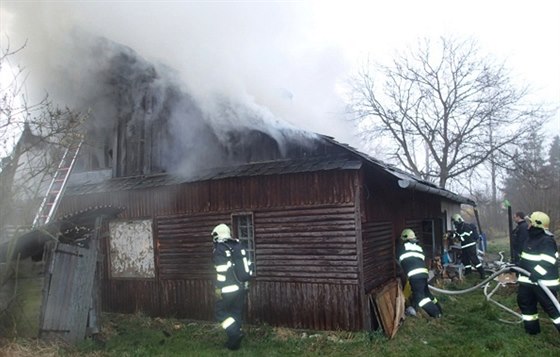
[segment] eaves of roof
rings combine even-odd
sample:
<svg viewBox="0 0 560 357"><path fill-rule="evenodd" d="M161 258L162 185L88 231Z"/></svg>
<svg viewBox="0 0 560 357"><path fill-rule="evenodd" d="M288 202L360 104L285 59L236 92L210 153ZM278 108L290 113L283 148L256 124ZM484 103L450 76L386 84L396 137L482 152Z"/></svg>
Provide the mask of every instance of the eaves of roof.
<svg viewBox="0 0 560 357"><path fill-rule="evenodd" d="M459 195L448 190L440 187L428 181L418 178L392 165L385 163L359 151L348 145L339 143L331 137L323 136L323 139L342 147L363 159L367 163L381 168L388 173L394 176L398 181L399 187L406 189L434 194L445 198L455 202L476 206L475 201L463 196Z"/></svg>
<svg viewBox="0 0 560 357"><path fill-rule="evenodd" d="M229 178L273 175L336 170L359 170L363 164L361 160L344 157L310 157L308 158L279 160L208 169L200 172L194 176L186 177L170 174L162 174L104 179L97 181L80 180L79 174L75 174L66 190L65 195L83 195L104 192L112 192L142 189L171 185Z"/></svg>
<svg viewBox="0 0 560 357"><path fill-rule="evenodd" d="M320 135L322 139L342 149L343 154L330 156L315 156L296 159L285 159L254 163L241 164L233 166L213 168L201 171L194 175L187 177L171 174L158 174L146 176L137 176L117 178L102 178L90 181L72 178L66 191L66 195L82 195L103 192L112 192L142 189L171 185L229 178L274 175L334 170L358 170L364 165L370 165L383 170L394 177L400 188L433 194L455 202L474 206L477 204L472 200L440 187L432 183L416 177L392 165L385 163L359 151L348 145L339 143L331 137Z"/></svg>

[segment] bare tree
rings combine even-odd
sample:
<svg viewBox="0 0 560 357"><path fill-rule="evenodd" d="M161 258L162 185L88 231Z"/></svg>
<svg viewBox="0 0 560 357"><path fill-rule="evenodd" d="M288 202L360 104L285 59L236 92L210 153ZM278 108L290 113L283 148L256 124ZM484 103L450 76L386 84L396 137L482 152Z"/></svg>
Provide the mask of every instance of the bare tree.
<svg viewBox="0 0 560 357"><path fill-rule="evenodd" d="M15 55L24 50L25 44L12 51L7 40L8 46L0 49L0 70L2 74L2 81L0 85L0 333L5 332L4 327L9 326L8 330L13 332L17 315L23 313L21 307L15 308L19 303L18 272L21 267L20 256L14 250L22 234L29 230L47 185L58 165L65 146L74 140L86 116L66 108L62 109L54 105L46 95L38 102L30 104L25 91L26 72L23 68L11 62Z"/></svg>
<svg viewBox="0 0 560 357"><path fill-rule="evenodd" d="M471 173L483 163L491 159L498 159L497 153L508 145L518 141L530 132L519 130L527 120L537 126L546 119L542 105L529 106L526 102L528 94L527 87L517 88L505 66L480 55L476 41L442 37L434 47L429 39L420 40L418 48L399 54L390 65L366 65L350 82L350 109L366 140L387 140L388 160L394 160L411 172L424 179L446 187L448 181Z"/></svg>
<svg viewBox="0 0 560 357"><path fill-rule="evenodd" d="M541 137L537 135L532 137L522 145L513 162L515 169L511 171L510 176L505 179L503 187L504 196L508 199L514 209L528 213L536 210L545 212L551 217L551 230L560 230L560 136L556 136L547 150L544 146Z"/></svg>
<svg viewBox="0 0 560 357"><path fill-rule="evenodd" d="M13 227L24 223L37 208L26 204L40 198L45 182L56 168L65 146L76 137L85 116L66 108L62 109L54 105L46 95L36 103L30 104L24 89L26 74L25 69L10 62L15 55L24 50L25 44L13 50L8 46L0 50L0 70L5 71L0 90L0 228L0 235L5 232L7 226Z"/></svg>

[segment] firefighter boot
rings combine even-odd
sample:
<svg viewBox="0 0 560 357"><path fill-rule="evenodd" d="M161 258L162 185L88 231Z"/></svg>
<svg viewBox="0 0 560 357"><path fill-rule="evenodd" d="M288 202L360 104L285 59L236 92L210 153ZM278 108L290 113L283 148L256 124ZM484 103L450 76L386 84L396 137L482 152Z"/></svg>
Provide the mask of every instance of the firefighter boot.
<svg viewBox="0 0 560 357"><path fill-rule="evenodd" d="M440 310L437 306L437 305L432 302L430 302L423 305L422 308L430 317L437 318L441 318L441 314Z"/></svg>
<svg viewBox="0 0 560 357"><path fill-rule="evenodd" d="M439 311L440 316L444 314L443 313L441 305L439 302L436 302L435 304L436 306Z"/></svg>
<svg viewBox="0 0 560 357"><path fill-rule="evenodd" d="M541 332L540 327L539 320L537 319L538 320L527 321L523 321L525 332L531 335L536 335L540 333Z"/></svg>
<svg viewBox="0 0 560 357"><path fill-rule="evenodd" d="M244 338L244 334L240 331L236 334L228 336L228 339L226 343L226 347L230 350L237 350L240 348L242 339Z"/></svg>
<svg viewBox="0 0 560 357"><path fill-rule="evenodd" d="M481 279L485 279L486 275L484 270L483 267L478 267L477 270L479 272L480 276Z"/></svg>

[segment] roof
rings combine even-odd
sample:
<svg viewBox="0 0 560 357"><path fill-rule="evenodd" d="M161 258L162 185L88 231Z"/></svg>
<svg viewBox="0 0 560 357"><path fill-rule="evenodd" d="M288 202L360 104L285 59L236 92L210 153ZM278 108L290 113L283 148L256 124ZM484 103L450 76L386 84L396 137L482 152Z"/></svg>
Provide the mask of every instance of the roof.
<svg viewBox="0 0 560 357"><path fill-rule="evenodd" d="M323 136L323 139L329 141L334 144L342 147L365 160L368 163L380 167L393 176L398 180L399 187L416 191L425 192L441 196L456 202L476 206L476 203L472 200L448 190L440 187L435 184L412 175L403 170L396 167L396 166L385 163L357 150L349 145L338 143L332 137Z"/></svg>
<svg viewBox="0 0 560 357"><path fill-rule="evenodd" d="M239 177L261 176L335 170L358 170L362 165L361 160L344 157L338 157L326 158L322 156L297 159L287 159L245 164L228 167L221 167L209 169L200 172L196 175L187 178L171 174L163 174L103 179L103 175L91 176L87 174L74 174L66 191L66 195L82 195L101 192L112 192L155 187L185 183Z"/></svg>
<svg viewBox="0 0 560 357"><path fill-rule="evenodd" d="M108 205L100 206L91 207L65 215L52 222L34 229L28 232L0 245L0 262L5 262L9 258L19 257L21 259L42 254L44 243L55 239L61 242L69 244L73 244L94 230L97 217L115 217L125 209Z"/></svg>
<svg viewBox="0 0 560 357"><path fill-rule="evenodd" d="M401 188L433 194L440 196L455 202L475 205L474 201L414 176L392 165L385 163L359 151L346 144L342 144L327 136L319 135L319 139L335 148L338 154L332 154L291 159L287 159L249 163L226 167L220 167L204 170L193 176L187 177L167 173L145 176L138 176L115 178L110 178L110 171L107 171L107 175L73 174L66 192L67 195L83 195L101 192L111 192L141 189L192 182L223 179L227 178L274 175L296 173L336 170L358 170L364 165L382 169L395 178Z"/></svg>

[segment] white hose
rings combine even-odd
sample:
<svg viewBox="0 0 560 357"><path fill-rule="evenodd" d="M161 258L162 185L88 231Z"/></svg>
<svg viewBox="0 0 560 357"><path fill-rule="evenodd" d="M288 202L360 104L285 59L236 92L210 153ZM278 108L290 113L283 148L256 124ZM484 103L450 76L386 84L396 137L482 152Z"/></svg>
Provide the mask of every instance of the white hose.
<svg viewBox="0 0 560 357"><path fill-rule="evenodd" d="M509 272L513 267L505 267L507 268L503 268L497 272L494 273L475 286L462 290L447 290L438 288L431 285L428 285L430 289L430 290L434 291L438 293L441 293L449 295L458 295L468 293L476 290L483 286L485 284L501 274L505 272Z"/></svg>
<svg viewBox="0 0 560 357"><path fill-rule="evenodd" d="M450 295L456 295L468 293L478 289L496 277L502 274L507 272L516 271L526 276L530 276L530 273L526 270L514 265L510 265L512 266L507 266L496 272L491 275L478 284L472 287L462 290L448 290L437 288L431 285L427 286L433 291L439 293ZM547 295L553 303L559 313L560 313L560 304L557 299L546 285L539 280L538 284L543 290Z"/></svg>
<svg viewBox="0 0 560 357"><path fill-rule="evenodd" d="M523 322L522 315L493 299L492 298L493 294L497 291L498 287L499 289L503 284L499 282L495 286L490 293L488 293L488 289L490 285L489 281L484 287L484 295L486 296L486 300L491 302L510 313L518 318L518 320L513 322L514 321L503 320L505 319L499 319L501 322L513 324L517 324Z"/></svg>

